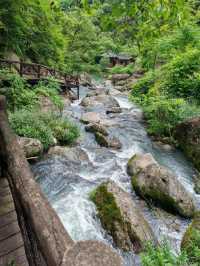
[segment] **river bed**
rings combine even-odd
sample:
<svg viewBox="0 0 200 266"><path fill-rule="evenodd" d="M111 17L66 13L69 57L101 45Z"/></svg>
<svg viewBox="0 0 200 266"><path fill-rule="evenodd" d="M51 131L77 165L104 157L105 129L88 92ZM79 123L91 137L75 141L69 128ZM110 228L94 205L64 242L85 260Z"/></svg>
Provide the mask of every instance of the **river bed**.
<svg viewBox="0 0 200 266"><path fill-rule="evenodd" d="M103 229L97 215L94 204L89 200L89 193L105 180L111 179L131 194L144 214L154 231L159 240L167 238L174 250L178 252L181 239L186 228L190 221L167 213L155 207L149 208L144 201L140 199L132 192L130 178L126 172L126 166L129 159L137 152L144 153L151 152L158 162L172 170L179 178L182 183L190 192L194 193L192 178L195 172L192 166L185 158L182 153L176 150L172 150L166 151L151 141L142 122L142 113L140 109L128 100L127 94L116 94L112 96L118 101L122 109L122 113L106 115L104 106L100 105L93 107L85 108L80 105L80 100L65 108L63 115L74 121L79 127L81 131L81 136L76 146L82 149L87 154L88 159L80 161L69 160L64 157L55 155L41 160L33 166L33 170L36 176L37 181L53 206L71 237L75 240L79 240L94 239L103 241L110 245L113 245L112 240ZM122 149L118 151L101 147L95 141L94 135L85 131L84 126L79 120L82 114L87 111L92 111L99 112L108 121L113 124L108 129L111 136L117 137L122 142ZM124 259L124 266L140 265L139 257L132 253L123 253L118 250ZM88 93L89 89L81 87L81 99ZM105 86L112 92L112 87L110 83L105 82ZM198 203L200 199L195 195Z"/></svg>

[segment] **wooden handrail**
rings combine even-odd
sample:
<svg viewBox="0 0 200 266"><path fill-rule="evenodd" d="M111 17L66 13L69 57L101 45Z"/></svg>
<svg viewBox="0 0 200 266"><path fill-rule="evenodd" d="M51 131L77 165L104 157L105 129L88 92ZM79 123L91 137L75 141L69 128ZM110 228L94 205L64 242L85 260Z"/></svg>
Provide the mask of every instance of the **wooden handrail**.
<svg viewBox="0 0 200 266"><path fill-rule="evenodd" d="M9 66L7 67L11 70L12 65L18 71L21 76L32 76L37 79L47 78L47 77L51 76L58 79L59 81L64 82L66 86L71 84L75 86L79 86L79 78L80 77L67 74L60 71L41 64L31 63L24 62L20 61L8 60L4 59L0 59L0 66ZM20 66L18 67L20 68L16 68L16 65Z"/></svg>

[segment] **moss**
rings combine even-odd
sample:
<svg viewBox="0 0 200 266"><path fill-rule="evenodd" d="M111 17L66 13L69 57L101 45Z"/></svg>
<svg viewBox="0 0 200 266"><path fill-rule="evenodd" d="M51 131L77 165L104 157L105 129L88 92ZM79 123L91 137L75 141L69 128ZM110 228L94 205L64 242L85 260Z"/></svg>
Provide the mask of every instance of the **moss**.
<svg viewBox="0 0 200 266"><path fill-rule="evenodd" d="M123 219L120 210L117 206L115 199L112 193L108 192L106 185L107 184L103 184L100 186L94 191L90 194L90 199L94 202L97 207L98 215L101 221L104 228L105 228L113 237L116 231L116 225L118 224L122 225L123 223Z"/></svg>
<svg viewBox="0 0 200 266"><path fill-rule="evenodd" d="M137 159L137 154L136 154L130 158L127 164L127 172L131 177L134 173L133 174L133 169L132 165L133 161Z"/></svg>
<svg viewBox="0 0 200 266"><path fill-rule="evenodd" d="M98 132L96 133L95 134L95 138L98 144L102 146L107 147L109 146L108 142L105 136Z"/></svg>
<svg viewBox="0 0 200 266"><path fill-rule="evenodd" d="M193 263L197 263L197 265L200 265L200 212L197 212L193 221L186 231L181 244L181 249L186 252L187 255L191 264Z"/></svg>
<svg viewBox="0 0 200 266"><path fill-rule="evenodd" d="M133 176L131 180L133 189L135 190L136 194L142 197L143 198L147 201L152 200L154 203L155 204L160 206L167 211L174 213L178 212L180 214L187 217L187 214L184 213L184 210L180 209L180 208L173 198L172 198L168 195L152 187L153 188L146 188L145 186L141 187L139 185L137 179L137 174Z"/></svg>

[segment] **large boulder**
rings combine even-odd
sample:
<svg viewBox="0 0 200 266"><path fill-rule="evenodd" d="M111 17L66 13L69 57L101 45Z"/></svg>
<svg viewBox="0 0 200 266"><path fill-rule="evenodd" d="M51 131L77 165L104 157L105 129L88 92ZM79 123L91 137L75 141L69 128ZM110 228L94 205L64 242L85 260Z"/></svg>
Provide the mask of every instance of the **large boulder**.
<svg viewBox="0 0 200 266"><path fill-rule="evenodd" d="M85 130L88 132L94 133L98 133L96 132L103 134L104 136L108 136L108 133L105 127L100 124L94 123L90 123L90 124L85 126Z"/></svg>
<svg viewBox="0 0 200 266"><path fill-rule="evenodd" d="M106 109L106 114L117 113L121 113L122 111L123 110L119 107L113 107L111 108L107 110Z"/></svg>
<svg viewBox="0 0 200 266"><path fill-rule="evenodd" d="M19 137L18 140L19 143L22 148L23 149L26 156L28 158L40 156L43 152L43 146L41 142L37 139L24 137Z"/></svg>
<svg viewBox="0 0 200 266"><path fill-rule="evenodd" d="M80 148L78 147L69 147L53 146L55 147L51 147L48 152L48 155L56 155L64 157L68 160L73 161L89 161L89 158L86 152Z"/></svg>
<svg viewBox="0 0 200 266"><path fill-rule="evenodd" d="M181 250L185 252L188 256L189 260L191 264L189 265L200 265L200 223L200 212L197 212L192 222L187 229L183 237L181 244Z"/></svg>
<svg viewBox="0 0 200 266"><path fill-rule="evenodd" d="M95 134L95 138L98 144L101 146L109 148L117 149L121 149L122 147L122 145L120 141L115 137L108 137L99 132L96 132Z"/></svg>
<svg viewBox="0 0 200 266"><path fill-rule="evenodd" d="M104 242L89 240L85 240L87 241L80 241L75 244L71 249L64 254L63 260L61 266L122 266L123 264L122 259L110 246L103 243Z"/></svg>
<svg viewBox="0 0 200 266"><path fill-rule="evenodd" d="M129 160L127 168L128 173L132 178L132 185L137 194L144 198L146 200L151 200L165 209L174 213L175 212L185 217L192 217L195 210L194 201L191 195L186 190L175 175L170 171L164 167L159 165L152 156L151 154L146 154L142 155L138 154L135 155Z"/></svg>
<svg viewBox="0 0 200 266"><path fill-rule="evenodd" d="M112 181L108 181L100 185L95 191L91 193L91 198L97 207L98 215L100 219L103 226L113 238L115 245L125 251L131 251L133 250L137 253L143 250L145 244L149 241L154 242L155 238L152 230L142 214L137 207L131 196L121 188Z"/></svg>
<svg viewBox="0 0 200 266"><path fill-rule="evenodd" d="M200 170L200 117L198 117L186 121L180 124L176 127L175 133L174 135L180 146L180 147L184 152L188 158L190 158L198 170Z"/></svg>
<svg viewBox="0 0 200 266"><path fill-rule="evenodd" d="M93 112L86 112L88 113L84 113L81 118L81 122L86 123L84 124L95 123L99 123L101 119L99 113Z"/></svg>
<svg viewBox="0 0 200 266"><path fill-rule="evenodd" d="M83 98L81 105L85 107L94 107L101 104L108 108L116 107L120 107L119 104L116 99L109 95L102 94L100 95L88 97Z"/></svg>
<svg viewBox="0 0 200 266"><path fill-rule="evenodd" d="M131 76L128 74L113 74L112 77L112 82L114 82L114 83L118 81L126 80Z"/></svg>

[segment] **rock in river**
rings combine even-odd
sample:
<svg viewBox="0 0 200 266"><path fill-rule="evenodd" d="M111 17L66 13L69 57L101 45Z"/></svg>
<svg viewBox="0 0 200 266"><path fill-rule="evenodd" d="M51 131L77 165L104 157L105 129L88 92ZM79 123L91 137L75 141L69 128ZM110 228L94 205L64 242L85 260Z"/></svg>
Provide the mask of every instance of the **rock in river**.
<svg viewBox="0 0 200 266"><path fill-rule="evenodd" d="M99 123L101 119L99 114L95 112L86 112L88 113L84 113L81 118L81 122L86 123L84 124L95 123Z"/></svg>
<svg viewBox="0 0 200 266"><path fill-rule="evenodd" d="M159 165L155 160L151 154L146 154L142 155L136 154L129 160L127 168L128 173L132 178L132 185L137 194L144 198L146 200L151 200L165 209L172 212L175 212L185 217L192 217L195 210L194 201L191 194L188 192L173 173L164 167Z"/></svg>
<svg viewBox="0 0 200 266"><path fill-rule="evenodd" d="M194 164L199 171L200 169L200 117L198 117L186 121L180 124L176 127L175 134L174 134L181 148L189 159L191 159Z"/></svg>
<svg viewBox="0 0 200 266"><path fill-rule="evenodd" d="M56 155L64 157L69 160L71 161L75 161L79 162L80 161L89 161L89 159L87 153L79 147L69 147L53 146L55 147L51 147L48 152L48 155Z"/></svg>
<svg viewBox="0 0 200 266"><path fill-rule="evenodd" d="M109 138L111 137L108 137L98 132L95 133L95 138L98 144L105 147L110 148L108 147L115 149L121 149L122 145L120 141L115 137Z"/></svg>
<svg viewBox="0 0 200 266"><path fill-rule="evenodd" d="M99 124L95 123L90 123L89 125L85 126L85 130L89 132L96 133L98 132L99 133L103 134L104 136L108 136L108 133L105 127Z"/></svg>
<svg viewBox="0 0 200 266"><path fill-rule="evenodd" d="M75 244L71 249L66 252L65 252L61 266L123 266L123 263L121 258L110 246L103 243L103 242L92 240L87 240L85 241L80 241L76 243Z"/></svg>
<svg viewBox="0 0 200 266"><path fill-rule="evenodd" d="M91 198L96 205L99 217L103 226L113 238L115 245L125 251L131 251L133 250L138 253L138 252L142 251L147 241L151 241L156 242L155 237L153 233L151 228L137 207L131 196L121 188L112 181L109 181L102 184L91 194Z"/></svg>
<svg viewBox="0 0 200 266"><path fill-rule="evenodd" d="M24 137L20 137L19 136L18 141L20 145L23 149L27 158L38 156L42 154L43 150L43 146L41 142L39 140L31 138Z"/></svg>
<svg viewBox="0 0 200 266"><path fill-rule="evenodd" d="M83 98L83 99L81 103L82 106L87 107L94 107L100 104L101 104L108 108L116 107L120 107L118 102L112 96L103 94L101 95L100 95L88 97Z"/></svg>

